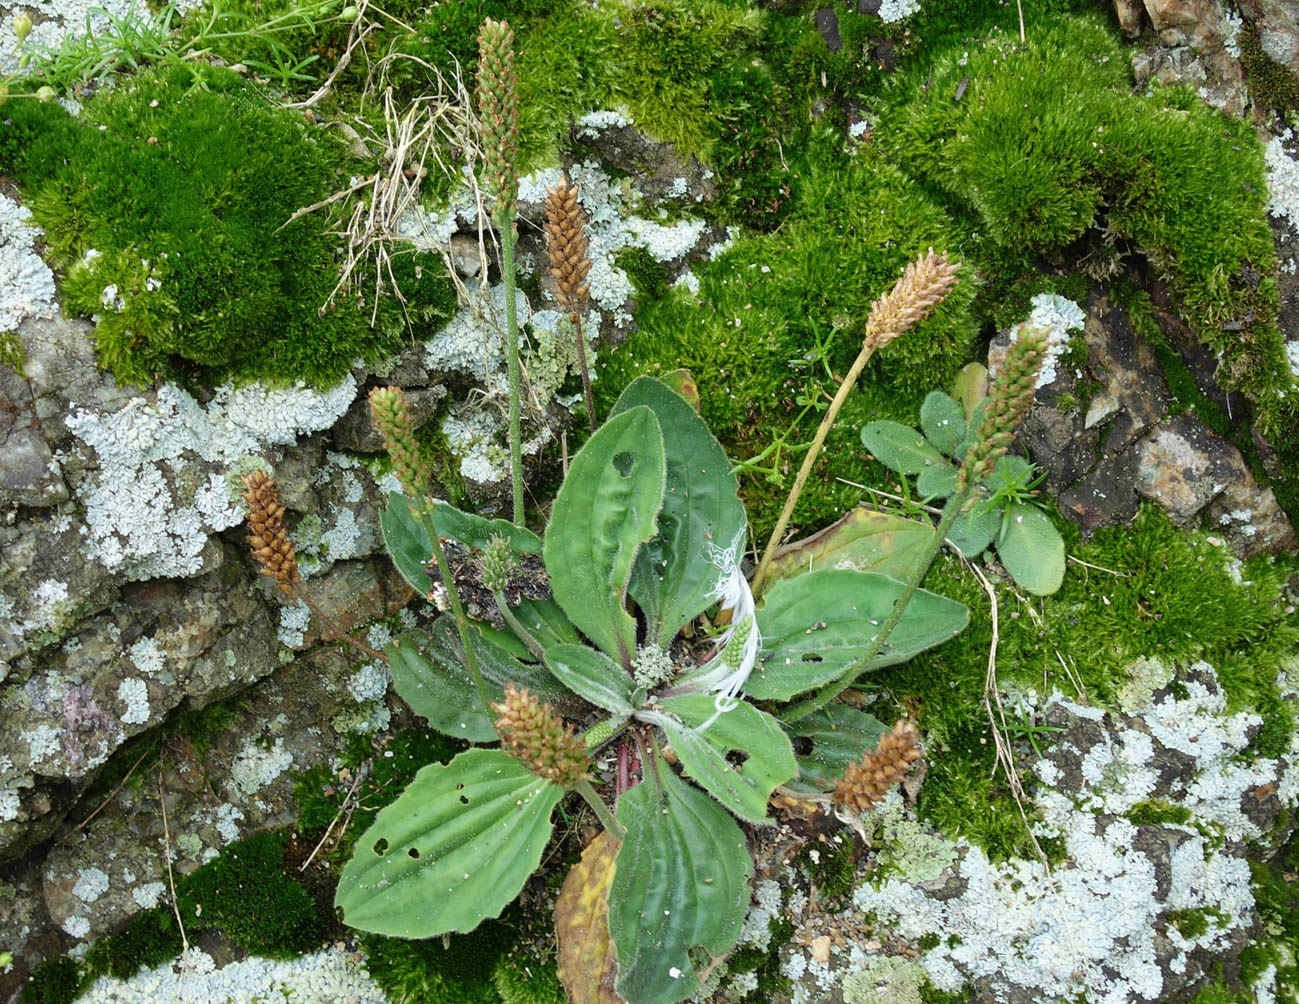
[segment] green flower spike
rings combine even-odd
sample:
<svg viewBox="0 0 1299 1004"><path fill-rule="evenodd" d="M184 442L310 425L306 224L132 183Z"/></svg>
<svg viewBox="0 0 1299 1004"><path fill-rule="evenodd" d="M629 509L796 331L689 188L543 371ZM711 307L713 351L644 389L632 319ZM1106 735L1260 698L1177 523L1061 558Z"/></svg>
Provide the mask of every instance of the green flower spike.
<svg viewBox="0 0 1299 1004"><path fill-rule="evenodd" d="M398 387L372 388L369 397L372 417L382 436L386 448L392 460L394 471L407 497L412 500L423 500L430 478L430 471L421 458L413 421L403 391Z"/></svg>

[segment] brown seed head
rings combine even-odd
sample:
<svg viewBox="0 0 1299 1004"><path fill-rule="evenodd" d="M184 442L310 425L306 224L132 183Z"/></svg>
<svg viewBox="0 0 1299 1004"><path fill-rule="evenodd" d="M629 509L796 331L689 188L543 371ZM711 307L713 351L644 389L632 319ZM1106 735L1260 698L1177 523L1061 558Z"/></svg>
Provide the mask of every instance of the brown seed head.
<svg viewBox="0 0 1299 1004"><path fill-rule="evenodd" d="M280 501L276 480L260 469L242 477L246 491L242 495L248 506L247 522L249 529L249 542L251 553L260 566L263 574L275 579L280 590L286 593L292 592L292 584L300 581L294 546L288 537L283 522L285 508Z"/></svg>
<svg viewBox="0 0 1299 1004"><path fill-rule="evenodd" d="M585 742L574 734L573 726L565 724L557 713L525 689L519 689L512 683L507 685L504 702L493 704L492 708L499 716L495 724L503 749L539 777L570 789L588 776L590 761Z"/></svg>
<svg viewBox="0 0 1299 1004"><path fill-rule="evenodd" d="M891 731L881 737L875 751L866 753L860 762L849 765L843 778L838 781L832 794L832 801L856 812L863 812L882 799L889 789L902 778L922 755L917 727L913 722L904 719L897 722Z"/></svg>
<svg viewBox="0 0 1299 1004"><path fill-rule="evenodd" d="M948 294L957 282L959 266L948 259L946 252L936 254L931 247L926 255L908 264L902 276L891 290L873 303L867 324L865 345L873 350L882 347L927 317Z"/></svg>
<svg viewBox="0 0 1299 1004"><path fill-rule="evenodd" d="M1008 350L1001 369L991 384L973 445L964 460L958 473L957 492L963 491L967 484L980 482L989 475L997 462L1008 450L1020 425L1031 407L1036 393L1036 382L1046 354L1047 332L1039 328L1026 325L1020 328L1018 336Z"/></svg>
<svg viewBox="0 0 1299 1004"><path fill-rule="evenodd" d="M485 186L497 203L497 213L512 221L516 206L518 177L517 170L518 122L517 83L514 67L513 34L508 22L489 19L482 23L479 32L479 61L476 93L482 132Z"/></svg>
<svg viewBox="0 0 1299 1004"><path fill-rule="evenodd" d="M407 497L412 500L423 500L430 480L430 471L421 458L413 420L403 391L395 386L371 389L369 396L372 418L382 437L393 464L393 469Z"/></svg>
<svg viewBox="0 0 1299 1004"><path fill-rule="evenodd" d="M584 281L591 267L591 262L588 256L588 242L584 232L583 215L578 203L579 190L570 184L566 178L562 178L558 186L547 189L546 214L547 251L550 265L548 272L557 282L556 297L561 307L577 315L589 295L589 288Z"/></svg>

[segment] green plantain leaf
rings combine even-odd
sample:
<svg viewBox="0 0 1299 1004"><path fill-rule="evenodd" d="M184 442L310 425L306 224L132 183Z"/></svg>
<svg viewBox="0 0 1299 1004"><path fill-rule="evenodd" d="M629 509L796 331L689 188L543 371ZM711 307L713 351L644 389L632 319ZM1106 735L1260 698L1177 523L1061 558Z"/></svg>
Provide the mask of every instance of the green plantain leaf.
<svg viewBox="0 0 1299 1004"><path fill-rule="evenodd" d="M793 778L797 772L791 743L776 719L743 701L721 714L702 732L697 730L715 714L715 699L709 695L691 695L663 700L663 709L681 720L664 721L662 725L687 774L736 815L756 823L769 822L766 813L768 799L775 788ZM741 767L732 766L726 756L733 752L748 754Z"/></svg>
<svg viewBox="0 0 1299 1004"><path fill-rule="evenodd" d="M961 405L950 396L940 391L930 391L922 404L920 412L921 429L929 442L945 456L955 457L957 448L966 435L966 417Z"/></svg>
<svg viewBox="0 0 1299 1004"><path fill-rule="evenodd" d="M476 687L460 657L459 639L451 617L439 618L428 635L415 631L407 632L386 648L395 689L415 713L427 719L431 728L473 742L491 742L497 738L493 725L496 716L482 706ZM526 688L560 712L577 713L584 707L542 666L520 662L511 652L497 644L475 624L470 634L490 700L501 701L507 682Z"/></svg>
<svg viewBox="0 0 1299 1004"><path fill-rule="evenodd" d="M524 597L518 605L512 608L516 618L533 636L544 649L557 644L580 644L580 638L576 630L558 605L551 599L532 600Z"/></svg>
<svg viewBox="0 0 1299 1004"><path fill-rule="evenodd" d="M439 501L434 503L433 518L434 525L439 535L476 548L483 548L493 536L502 536L509 540L513 551L517 553L541 554L543 546L541 538L531 531L504 519L491 519L459 510L447 503Z"/></svg>
<svg viewBox="0 0 1299 1004"><path fill-rule="evenodd" d="M1062 582L1066 565L1064 541L1048 516L1035 506L1011 502L1007 507L997 546L998 558L1020 587L1036 595L1050 595L1058 590Z"/></svg>
<svg viewBox="0 0 1299 1004"><path fill-rule="evenodd" d="M380 811L371 827L361 836L339 882L334 903L343 909L345 923L356 928L395 937L426 938L454 931L469 932L484 918L494 917L515 898L538 865L552 830L550 815L565 791L535 776L520 763L499 750L470 749L447 764L424 767L396 800Z"/></svg>
<svg viewBox="0 0 1299 1004"><path fill-rule="evenodd" d="M983 552L993 541L1001 524L1001 510L996 507L989 507L987 499L981 499L970 512L956 518L949 529L946 540L958 549L961 555L967 558L972 558Z"/></svg>
<svg viewBox="0 0 1299 1004"><path fill-rule="evenodd" d="M647 642L666 645L684 625L712 604L718 573L709 554L710 546L728 547L741 535L747 520L738 496L738 482L724 451L691 405L679 393L654 378L639 377L626 387L613 409L614 416L642 404L653 410L663 435L667 484L658 518L658 533L638 552L628 590L647 617Z"/></svg>
<svg viewBox="0 0 1299 1004"><path fill-rule="evenodd" d="M875 748L888 727L871 715L845 704L833 703L792 723L781 723L790 736L811 744L810 752L798 755L799 778L789 786L797 790L828 791L843 774L849 764L860 761L864 753Z"/></svg>
<svg viewBox="0 0 1299 1004"><path fill-rule="evenodd" d="M401 493L393 492L388 495L387 505L380 518L380 525L386 548L399 572L419 595L427 597L433 587L425 569L432 556L432 548L428 536L419 520L412 514L409 500Z"/></svg>
<svg viewBox="0 0 1299 1004"><path fill-rule="evenodd" d="M810 571L833 567L850 567L858 571L876 571L904 580L911 572L934 533L933 525L928 522L862 508L852 510L835 523L806 538L783 546L777 549L759 595L764 595L776 581Z"/></svg>
<svg viewBox="0 0 1299 1004"><path fill-rule="evenodd" d="M874 653L873 638L903 592L903 584L884 575L837 569L827 569L782 581L772 588L757 616L764 646L757 665L744 688L752 698L785 700L836 678L848 665ZM968 623L969 609L954 600L921 589L916 591L887 643L887 650L873 665L872 669L897 664L958 634Z"/></svg>
<svg viewBox="0 0 1299 1004"><path fill-rule="evenodd" d="M618 954L617 992L626 1000L642 1004L674 1004L700 991L700 981L689 953L696 945L715 956L728 952L738 940L749 899L748 880L753 870L744 835L735 821L712 798L675 777L663 760L656 758L647 766L645 781L621 796L616 816L627 831L616 858L614 878L609 893L609 929Z"/></svg>
<svg viewBox="0 0 1299 1004"><path fill-rule="evenodd" d="M380 520L382 535L395 566L410 585L422 596L427 596L433 586L426 569L433 557L432 546L422 523L411 511L409 499L401 493L391 492ZM462 512L443 502L434 503L433 522L438 534L475 547L483 547L492 535L499 534L508 538L515 553L541 553L542 541L536 534L502 519L492 520Z"/></svg>
<svg viewBox="0 0 1299 1004"><path fill-rule="evenodd" d="M860 436L864 445L876 459L898 473L911 475L920 474L930 465L944 463L943 457L925 438L918 430L891 420L878 420L863 426Z"/></svg>
<svg viewBox="0 0 1299 1004"><path fill-rule="evenodd" d="M636 622L624 607L626 588L638 550L656 533L656 517L663 498L665 478L663 441L657 420L649 407L639 406L609 419L584 445L571 462L569 472L555 500L544 543L544 558L553 596L570 620L600 648L627 667L635 650Z"/></svg>
<svg viewBox="0 0 1299 1004"><path fill-rule="evenodd" d="M957 479L957 468L945 462L927 467L917 478L916 491L923 498L947 498L955 492Z"/></svg>
<svg viewBox="0 0 1299 1004"><path fill-rule="evenodd" d="M958 374L953 388L957 398L961 401L964 415L969 426L973 427L975 423L973 420L976 408L987 397L988 375L986 367L979 363L973 362L966 365Z"/></svg>
<svg viewBox="0 0 1299 1004"><path fill-rule="evenodd" d="M497 738L493 725L494 717L482 705L473 681L458 659L447 651L449 645L435 652L427 637L410 631L385 648L396 691L417 715L425 717L432 729L473 742L489 742ZM434 638L448 626L434 625Z"/></svg>
<svg viewBox="0 0 1299 1004"><path fill-rule="evenodd" d="M583 645L553 645L545 650L545 661L551 672L572 691L596 706L629 717L634 710L632 698L635 687L632 677L619 665L603 654Z"/></svg>

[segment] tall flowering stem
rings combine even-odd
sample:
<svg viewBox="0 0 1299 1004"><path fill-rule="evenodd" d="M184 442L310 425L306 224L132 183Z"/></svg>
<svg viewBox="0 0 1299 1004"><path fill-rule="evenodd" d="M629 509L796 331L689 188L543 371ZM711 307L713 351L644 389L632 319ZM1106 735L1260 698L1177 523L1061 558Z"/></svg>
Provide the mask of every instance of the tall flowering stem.
<svg viewBox="0 0 1299 1004"><path fill-rule="evenodd" d="M518 136L517 82L514 67L513 34L508 22L485 19L479 30L479 61L476 93L482 132L485 186L495 202L494 218L501 235L503 280L506 300L506 340L509 389L509 440L514 522L520 526L524 522L520 410L520 379L514 257L516 236L514 226L518 185L517 158Z"/></svg>
<svg viewBox="0 0 1299 1004"><path fill-rule="evenodd" d="M556 281L556 298L561 308L567 310L575 331L577 351L590 430L595 433L596 421L585 343L581 329L581 311L589 296L589 286L584 282L592 264L588 255L588 241L584 231L582 212L578 204L579 189L562 176L556 188L547 188L546 209L546 225L549 273Z"/></svg>
<svg viewBox="0 0 1299 1004"><path fill-rule="evenodd" d="M776 550L786 530L794 509L821 449L843 405L873 353L927 317L956 284L958 265L949 260L945 252L936 254L931 247L925 256L910 263L891 291L873 303L861 351L841 384L818 428L751 582L755 594L759 592L768 572Z"/></svg>
<svg viewBox="0 0 1299 1004"><path fill-rule="evenodd" d="M403 391L392 386L371 389L369 396L372 419L380 432L394 465L394 470L413 513L420 521L429 539L464 652L464 659L485 709L490 706L489 696L471 644L469 623L465 613L439 537L433 522L428 496L430 473L419 454L414 425Z"/></svg>
<svg viewBox="0 0 1299 1004"><path fill-rule="evenodd" d="M876 667L877 660L886 652L888 639L898 623L956 519L967 507L981 479L1007 451L1019 426L1033 403L1037 377L1045 357L1047 333L1033 326L1021 325L1005 359L1002 369L992 383L975 439L958 472L958 489L948 501L932 536L889 615L873 641L872 652L846 667L837 679L813 696L786 710L780 717L792 723L822 708L855 683L862 674Z"/></svg>

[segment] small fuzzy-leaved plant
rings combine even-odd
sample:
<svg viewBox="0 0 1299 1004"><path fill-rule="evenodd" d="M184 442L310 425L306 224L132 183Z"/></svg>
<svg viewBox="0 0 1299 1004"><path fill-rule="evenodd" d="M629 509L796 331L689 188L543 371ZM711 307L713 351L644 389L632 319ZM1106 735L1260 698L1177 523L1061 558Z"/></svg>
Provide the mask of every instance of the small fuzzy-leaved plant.
<svg viewBox="0 0 1299 1004"><path fill-rule="evenodd" d="M537 867L552 835L552 812L571 791L586 799L607 829L602 848L616 848L607 886L587 885L583 900L599 899L593 981L609 957L616 962L616 993L635 1004L673 1004L699 991L705 973L736 944L748 904L752 865L744 828L768 823L768 798L779 785L824 793L887 729L852 706L834 704L782 721L783 703L861 671L900 662L959 633L969 618L964 605L877 573L827 568L779 580L756 603L740 566L748 527L729 460L689 402L666 383L645 376L629 384L608 419L573 458L543 536L502 520L487 520L423 498L419 486L391 495L382 523L387 546L402 574L424 595L435 589L425 567L435 553L458 615L394 640L386 649L397 692L435 728L476 745L444 764L429 765L374 821L343 871L336 897L346 924L407 939L468 931L508 906ZM595 789L593 757L616 741L613 813ZM464 617L456 591L464 593L471 613L494 607L496 626ZM875 640L899 600L906 608L886 639Z"/></svg>
<svg viewBox="0 0 1299 1004"><path fill-rule="evenodd" d="M1032 502L1036 466L1018 455L1007 453L997 459L989 472L972 487L971 494L946 535L947 542L965 557L974 557L994 545L1002 565L1020 587L1035 595L1050 595L1060 587L1065 569L1065 547L1061 535L1047 515ZM861 441L879 461L902 476L916 476L916 492L925 499L950 499L957 494L960 465L974 442L982 415L984 368L975 364L963 371L959 391L965 404L940 391L929 392L920 409L920 430L889 420L872 421L861 429Z"/></svg>

